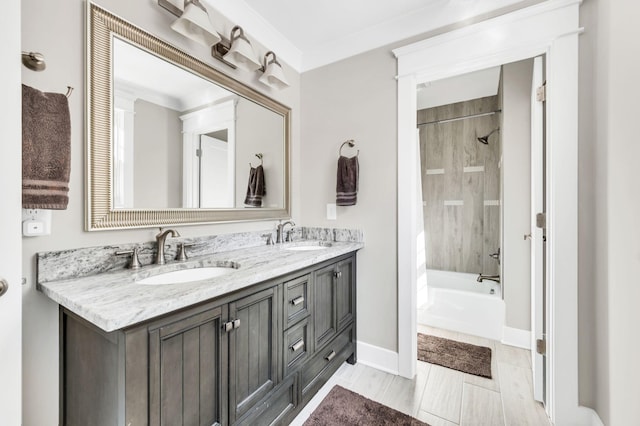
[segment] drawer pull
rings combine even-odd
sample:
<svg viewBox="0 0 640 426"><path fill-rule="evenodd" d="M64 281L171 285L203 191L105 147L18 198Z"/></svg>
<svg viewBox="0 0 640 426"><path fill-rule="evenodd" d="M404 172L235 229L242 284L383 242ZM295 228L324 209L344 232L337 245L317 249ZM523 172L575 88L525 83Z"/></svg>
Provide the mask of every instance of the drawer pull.
<svg viewBox="0 0 640 426"><path fill-rule="evenodd" d="M325 360L330 361L336 356L336 352L332 350L331 353L328 354L325 358Z"/></svg>
<svg viewBox="0 0 640 426"><path fill-rule="evenodd" d="M305 299L304 296L301 296L297 297L292 300L291 299L291 304L295 306L300 304L304 302Z"/></svg>
<svg viewBox="0 0 640 426"><path fill-rule="evenodd" d="M293 352L297 351L305 346L304 340L302 339L300 339L294 344L290 347Z"/></svg>

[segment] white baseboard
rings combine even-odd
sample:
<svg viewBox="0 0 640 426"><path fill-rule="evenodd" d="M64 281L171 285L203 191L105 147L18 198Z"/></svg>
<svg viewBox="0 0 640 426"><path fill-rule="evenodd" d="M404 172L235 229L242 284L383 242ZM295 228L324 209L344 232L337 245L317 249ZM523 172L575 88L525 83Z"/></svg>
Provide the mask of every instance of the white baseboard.
<svg viewBox="0 0 640 426"><path fill-rule="evenodd" d="M502 343L508 345L518 347L529 350L531 349L531 331L525 330L503 326L503 336L501 340Z"/></svg>
<svg viewBox="0 0 640 426"><path fill-rule="evenodd" d="M396 375L398 374L398 361L399 363L398 353L366 343L359 341L357 343L357 362L377 369L383 371Z"/></svg>

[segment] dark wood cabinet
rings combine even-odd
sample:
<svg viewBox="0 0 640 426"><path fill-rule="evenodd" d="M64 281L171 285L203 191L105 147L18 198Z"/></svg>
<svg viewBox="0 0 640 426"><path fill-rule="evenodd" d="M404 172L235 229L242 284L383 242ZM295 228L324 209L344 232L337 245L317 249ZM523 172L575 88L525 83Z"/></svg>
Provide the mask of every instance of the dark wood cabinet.
<svg viewBox="0 0 640 426"><path fill-rule="evenodd" d="M229 404L230 408L229 417L229 423L233 424L245 414L252 407L272 391L278 383L278 371L277 367L278 353L277 291L279 287L272 287L229 304L229 315L234 326L233 330L228 332L229 342Z"/></svg>
<svg viewBox="0 0 640 426"><path fill-rule="evenodd" d="M317 391L346 359L354 364L356 358L355 313L355 252L320 264L166 316L122 330L106 333L61 307L61 425L111 424L131 426L148 425L217 425L288 424Z"/></svg>

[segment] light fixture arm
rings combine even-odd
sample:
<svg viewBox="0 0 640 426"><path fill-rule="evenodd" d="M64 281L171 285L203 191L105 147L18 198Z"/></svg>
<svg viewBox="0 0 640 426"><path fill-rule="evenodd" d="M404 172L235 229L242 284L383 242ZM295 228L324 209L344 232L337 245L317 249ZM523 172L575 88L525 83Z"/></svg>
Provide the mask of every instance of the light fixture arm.
<svg viewBox="0 0 640 426"><path fill-rule="evenodd" d="M269 64L273 63L281 67L281 65L277 59L277 58L276 54L272 51L268 51L264 56L263 62L263 66L260 70L264 72ZM269 60L269 55L273 56L271 60Z"/></svg>

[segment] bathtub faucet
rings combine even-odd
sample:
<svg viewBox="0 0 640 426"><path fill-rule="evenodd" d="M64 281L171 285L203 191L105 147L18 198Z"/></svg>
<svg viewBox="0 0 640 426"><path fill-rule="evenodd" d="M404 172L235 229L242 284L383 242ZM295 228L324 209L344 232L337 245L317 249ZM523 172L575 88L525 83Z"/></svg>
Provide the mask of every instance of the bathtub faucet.
<svg viewBox="0 0 640 426"><path fill-rule="evenodd" d="M481 273L480 273L477 278L477 282L483 282L484 280L488 280L496 282L496 283L500 283L500 275L484 275Z"/></svg>

